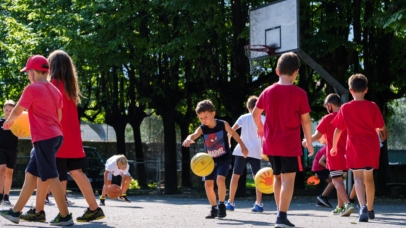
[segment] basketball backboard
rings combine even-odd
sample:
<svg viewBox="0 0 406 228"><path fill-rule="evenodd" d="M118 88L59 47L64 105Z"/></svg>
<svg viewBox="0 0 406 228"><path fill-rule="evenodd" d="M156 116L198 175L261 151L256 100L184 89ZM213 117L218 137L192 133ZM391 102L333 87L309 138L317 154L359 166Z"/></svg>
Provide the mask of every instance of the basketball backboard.
<svg viewBox="0 0 406 228"><path fill-rule="evenodd" d="M250 10L250 45L266 45L275 48L275 53L276 55L291 51L295 51L300 48L299 41L299 17L298 0L281 0ZM262 55L256 58L264 58L269 56L265 53L262 53Z"/></svg>

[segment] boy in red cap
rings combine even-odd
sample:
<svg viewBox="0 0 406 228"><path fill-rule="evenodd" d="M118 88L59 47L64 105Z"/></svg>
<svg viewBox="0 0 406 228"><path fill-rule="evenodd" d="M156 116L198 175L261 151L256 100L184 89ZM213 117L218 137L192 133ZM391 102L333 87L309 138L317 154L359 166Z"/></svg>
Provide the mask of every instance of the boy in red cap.
<svg viewBox="0 0 406 228"><path fill-rule="evenodd" d="M50 223L51 225L62 226L73 225L72 215L68 210L64 195L63 189L58 177L58 172L56 166L56 154L63 141L63 136L60 121L62 118L62 95L56 87L47 81L49 66L47 59L40 55L35 55L30 57L21 72L26 72L31 83L24 90L17 104L3 125L4 129L8 129L12 126L15 119L26 109L28 110L30 129L33 146L29 163L27 165L23 187L19 197L14 207L7 210L1 210L0 215L17 224L19 223L21 212L37 186L37 177L48 183L56 201L59 211L58 215Z"/></svg>

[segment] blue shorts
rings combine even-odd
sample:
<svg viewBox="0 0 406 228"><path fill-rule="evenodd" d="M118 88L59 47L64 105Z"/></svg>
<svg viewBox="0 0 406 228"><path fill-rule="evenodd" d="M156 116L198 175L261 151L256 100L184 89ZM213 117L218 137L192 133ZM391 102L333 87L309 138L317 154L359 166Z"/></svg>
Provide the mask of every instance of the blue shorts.
<svg viewBox="0 0 406 228"><path fill-rule="evenodd" d="M231 159L220 160L216 161L216 159L214 159L215 165L213 172L209 175L204 177L203 178L204 181L209 180L214 180L218 174L219 175L226 177L230 168L231 160Z"/></svg>
<svg viewBox="0 0 406 228"><path fill-rule="evenodd" d="M242 175L246 166L247 162L248 163L251 165L252 173L253 176L260 170L261 166L261 160L259 159L249 157L245 158L242 156L234 156L235 158L234 164L233 173L238 175Z"/></svg>
<svg viewBox="0 0 406 228"><path fill-rule="evenodd" d="M58 136L53 138L45 140L38 141L34 143L34 146L31 152L30 159L29 163L28 163L25 171L37 177L40 177L42 181L52 178L58 178L58 173L56 165L56 154L62 144L63 138L62 136Z"/></svg>

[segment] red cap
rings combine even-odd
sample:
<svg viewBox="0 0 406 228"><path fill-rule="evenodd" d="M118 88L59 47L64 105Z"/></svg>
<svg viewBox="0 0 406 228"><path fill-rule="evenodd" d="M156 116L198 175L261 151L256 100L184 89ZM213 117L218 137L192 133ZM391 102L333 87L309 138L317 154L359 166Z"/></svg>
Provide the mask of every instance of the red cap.
<svg viewBox="0 0 406 228"><path fill-rule="evenodd" d="M32 55L27 61L26 65L22 70L21 68L20 72L25 72L29 70L35 70L47 72L49 71L49 64L47 60L44 56L38 55Z"/></svg>

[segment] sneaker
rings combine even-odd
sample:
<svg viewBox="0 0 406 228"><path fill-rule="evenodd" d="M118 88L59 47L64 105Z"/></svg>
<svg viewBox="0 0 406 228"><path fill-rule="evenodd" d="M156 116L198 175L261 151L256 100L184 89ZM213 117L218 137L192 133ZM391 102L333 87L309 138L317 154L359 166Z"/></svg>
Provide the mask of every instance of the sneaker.
<svg viewBox="0 0 406 228"><path fill-rule="evenodd" d="M50 200L49 199L45 199L45 205L47 205L52 206L56 204L54 203Z"/></svg>
<svg viewBox="0 0 406 228"><path fill-rule="evenodd" d="M21 219L26 221L35 222L45 222L46 220L45 212L43 210L37 213L34 208L31 209L26 212L26 213L21 215L20 218Z"/></svg>
<svg viewBox="0 0 406 228"><path fill-rule="evenodd" d="M255 203L252 209L251 208L251 212L263 212L263 204L262 203L260 204Z"/></svg>
<svg viewBox="0 0 406 228"><path fill-rule="evenodd" d="M90 211L90 209L88 208L86 209L84 214L76 219L77 222L87 222L95 220L103 219L105 216L103 210L99 207L94 211Z"/></svg>
<svg viewBox="0 0 406 228"><path fill-rule="evenodd" d="M230 211L234 211L235 205L236 204L229 201L227 201L226 204L226 210Z"/></svg>
<svg viewBox="0 0 406 228"><path fill-rule="evenodd" d="M337 206L334 210L331 211L331 214L336 215L341 215L342 211L343 213L344 208L341 208Z"/></svg>
<svg viewBox="0 0 406 228"><path fill-rule="evenodd" d="M53 220L49 222L50 225L59 226L69 226L74 224L71 213L64 217L62 217L58 212L58 214Z"/></svg>
<svg viewBox="0 0 406 228"><path fill-rule="evenodd" d="M359 222L368 222L368 213L366 205L364 205L360 211L359 220Z"/></svg>
<svg viewBox="0 0 406 228"><path fill-rule="evenodd" d="M14 212L11 207L10 209L6 210L1 210L0 213L1 216L14 223L17 224L19 223L20 218L19 218L22 213L20 212Z"/></svg>
<svg viewBox="0 0 406 228"><path fill-rule="evenodd" d="M368 214L368 218L371 219L375 219L375 215L374 210L369 211L367 212Z"/></svg>
<svg viewBox="0 0 406 228"><path fill-rule="evenodd" d="M295 227L295 225L290 222L286 217L286 219L282 219L278 218L277 219L275 223L275 227L281 228L288 227Z"/></svg>
<svg viewBox="0 0 406 228"><path fill-rule="evenodd" d="M353 204L351 203L347 203L344 207L342 212L340 216L343 217L351 216L349 215L353 212L354 212L355 209Z"/></svg>
<svg viewBox="0 0 406 228"><path fill-rule="evenodd" d="M105 206L105 200L100 200L99 206Z"/></svg>
<svg viewBox="0 0 406 228"><path fill-rule="evenodd" d="M219 218L223 218L226 217L226 207L224 203L222 203L218 205L218 216Z"/></svg>
<svg viewBox="0 0 406 228"><path fill-rule="evenodd" d="M122 194L122 195L118 197L118 200L122 200L121 201L130 203L131 201L127 198L126 194Z"/></svg>
<svg viewBox="0 0 406 228"><path fill-rule="evenodd" d="M66 200L67 206L72 206L76 203L67 199Z"/></svg>
<svg viewBox="0 0 406 228"><path fill-rule="evenodd" d="M318 207L326 207L323 203L319 202L317 202L316 205Z"/></svg>
<svg viewBox="0 0 406 228"><path fill-rule="evenodd" d="M9 200L5 200L1 203L4 205L9 206L13 206Z"/></svg>
<svg viewBox="0 0 406 228"><path fill-rule="evenodd" d="M214 208L212 208L209 213L205 218L208 219L212 219L218 216L218 209Z"/></svg>
<svg viewBox="0 0 406 228"><path fill-rule="evenodd" d="M325 197L321 195L317 196L318 201L327 207L331 208L332 206L329 202L327 197Z"/></svg>

